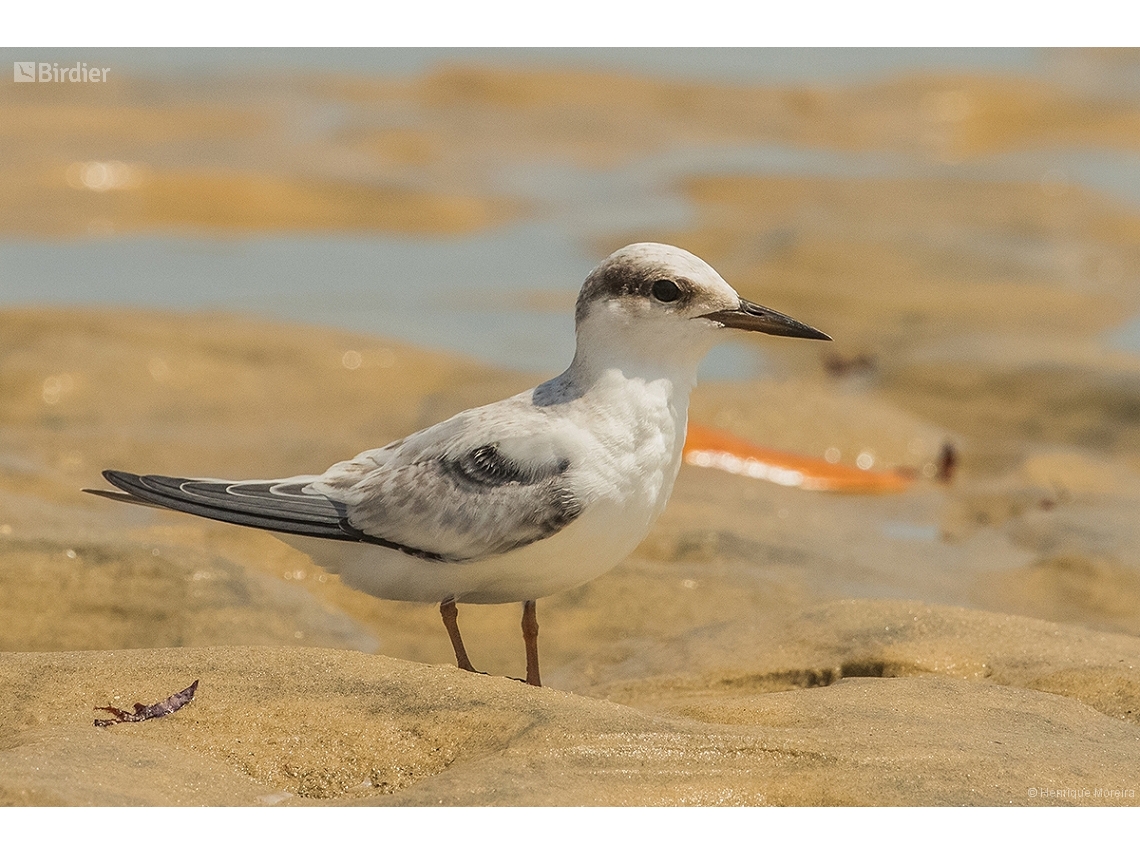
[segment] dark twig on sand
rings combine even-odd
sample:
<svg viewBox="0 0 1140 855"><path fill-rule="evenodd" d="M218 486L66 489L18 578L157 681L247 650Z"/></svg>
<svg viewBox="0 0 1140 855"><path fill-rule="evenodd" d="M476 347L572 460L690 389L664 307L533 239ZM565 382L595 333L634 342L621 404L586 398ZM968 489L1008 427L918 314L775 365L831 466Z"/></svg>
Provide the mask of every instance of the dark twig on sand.
<svg viewBox="0 0 1140 855"><path fill-rule="evenodd" d="M138 703L134 704L134 712L130 712L110 706L104 707L97 707L96 710L109 713L115 718L109 719L95 719L94 724L98 727L104 727L123 722L139 722L168 715L180 709L193 699L199 681L195 680L192 684L185 689L163 700L148 706Z"/></svg>

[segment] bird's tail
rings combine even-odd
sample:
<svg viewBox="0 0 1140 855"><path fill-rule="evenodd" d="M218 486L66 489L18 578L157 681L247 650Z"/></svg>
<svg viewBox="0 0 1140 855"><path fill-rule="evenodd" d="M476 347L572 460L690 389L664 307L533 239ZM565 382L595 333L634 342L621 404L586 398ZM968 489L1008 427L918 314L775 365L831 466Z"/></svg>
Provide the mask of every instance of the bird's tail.
<svg viewBox="0 0 1140 855"><path fill-rule="evenodd" d="M311 478L294 478L276 481L232 481L182 478L157 475L141 475L115 470L107 470L102 473L106 480L123 492L90 489L85 492L119 501L179 511L219 521L281 533L353 541L361 538L348 522L344 506L310 488Z"/></svg>

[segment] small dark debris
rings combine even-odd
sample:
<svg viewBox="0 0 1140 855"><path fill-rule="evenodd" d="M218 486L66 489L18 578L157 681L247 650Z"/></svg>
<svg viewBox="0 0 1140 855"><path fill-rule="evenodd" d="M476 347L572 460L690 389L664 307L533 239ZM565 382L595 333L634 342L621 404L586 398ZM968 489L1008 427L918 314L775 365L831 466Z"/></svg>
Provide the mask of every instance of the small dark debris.
<svg viewBox="0 0 1140 855"><path fill-rule="evenodd" d="M943 443L936 466L935 480L941 483L948 484L952 482L958 465L958 453L955 447L952 443L947 441Z"/></svg>
<svg viewBox="0 0 1140 855"><path fill-rule="evenodd" d="M851 357L845 357L835 352L828 352L823 358L824 368L831 377L840 378L850 375L861 374L873 374L878 367L876 358L872 355L861 353Z"/></svg>
<svg viewBox="0 0 1140 855"><path fill-rule="evenodd" d="M134 712L130 712L110 706L94 708L98 711L110 713L115 718L107 719L96 719L93 724L97 727L106 727L114 724L128 722L139 722L168 715L180 709L193 699L199 681L195 680L190 686L164 700L148 706L138 703L134 704Z"/></svg>
<svg viewBox="0 0 1140 855"><path fill-rule="evenodd" d="M841 678L862 677L884 678L894 676L897 669L892 668L891 664L883 661L867 660L869 661L852 661L843 663L839 671Z"/></svg>

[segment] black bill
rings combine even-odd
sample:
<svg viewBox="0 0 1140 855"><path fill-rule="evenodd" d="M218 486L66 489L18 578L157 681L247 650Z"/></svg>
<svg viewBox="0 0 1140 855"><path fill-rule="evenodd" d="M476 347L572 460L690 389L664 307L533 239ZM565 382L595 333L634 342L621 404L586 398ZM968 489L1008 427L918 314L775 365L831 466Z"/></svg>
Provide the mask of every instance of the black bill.
<svg viewBox="0 0 1140 855"><path fill-rule="evenodd" d="M783 336L831 341L831 337L820 331L783 314L751 302L742 298L738 309L716 311L702 316L719 323L726 327Z"/></svg>

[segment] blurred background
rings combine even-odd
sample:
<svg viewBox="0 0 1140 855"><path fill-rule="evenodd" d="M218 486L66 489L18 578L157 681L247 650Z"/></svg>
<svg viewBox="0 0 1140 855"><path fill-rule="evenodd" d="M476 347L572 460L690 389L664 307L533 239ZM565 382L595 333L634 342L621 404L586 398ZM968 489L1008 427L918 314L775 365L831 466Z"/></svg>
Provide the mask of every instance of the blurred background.
<svg viewBox="0 0 1140 855"><path fill-rule="evenodd" d="M563 369L573 353L572 303L585 274L611 250L638 239L676 243L705 258L743 294L831 333L829 346L747 341L719 347L705 364L692 418L777 449L915 478L907 492L885 497L812 494L715 472L684 473L665 525L615 574L561 600L562 615L579 615L580 638L566 628L551 663L569 663L587 638L625 644L704 623L842 596L920 598L1140 633L1140 213L1140 51L1123 50L960 49L263 49L25 49L0 51L0 556L11 616L0 636L6 649L253 642L338 644L445 662L450 653L429 609L412 614L358 601L268 538L81 497L105 467L238 477L306 472ZM617 591L658 589L685 603L639 616L601 608ZM7 70L29 61L58 73L106 68L106 82L16 82ZM334 619L294 598L280 622L283 582L339 609ZM252 566L279 587L249 581Z"/></svg>
<svg viewBox="0 0 1140 855"><path fill-rule="evenodd" d="M32 50L38 63L108 69L106 83L4 83L0 295L5 303L78 303L237 310L396 336L510 367L546 372L562 370L573 345L567 310L584 275L600 257L629 240L655 238L681 243L788 309L808 312L849 350L955 347L962 337L1075 338L1100 328L1124 347L1140 347L1140 328L1133 324L1135 243L1111 221L1140 205L1139 125L1140 60L1128 52L966 49L593 49L569 50L315 49ZM760 369L752 352L714 356L710 373L743 377ZM995 302L1014 297L1035 314L1001 318ZM1089 312L1080 300L1101 296L1114 305ZM904 314L912 325L904 343L894 327ZM6 51L4 71L24 53ZM939 306L915 307L935 291Z"/></svg>

